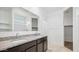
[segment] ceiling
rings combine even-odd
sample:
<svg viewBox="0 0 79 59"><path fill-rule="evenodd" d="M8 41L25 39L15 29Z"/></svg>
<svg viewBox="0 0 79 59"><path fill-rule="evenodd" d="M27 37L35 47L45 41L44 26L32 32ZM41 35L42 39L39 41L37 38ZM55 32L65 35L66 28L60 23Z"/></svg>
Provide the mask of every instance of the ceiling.
<svg viewBox="0 0 79 59"><path fill-rule="evenodd" d="M50 15L52 13L56 12L56 11L64 9L66 7L39 7L41 11L43 16L45 17L49 17L47 16Z"/></svg>
<svg viewBox="0 0 79 59"><path fill-rule="evenodd" d="M41 9L43 13L48 13L49 15L49 13L57 11L64 8L65 7L40 7L40 9Z"/></svg>

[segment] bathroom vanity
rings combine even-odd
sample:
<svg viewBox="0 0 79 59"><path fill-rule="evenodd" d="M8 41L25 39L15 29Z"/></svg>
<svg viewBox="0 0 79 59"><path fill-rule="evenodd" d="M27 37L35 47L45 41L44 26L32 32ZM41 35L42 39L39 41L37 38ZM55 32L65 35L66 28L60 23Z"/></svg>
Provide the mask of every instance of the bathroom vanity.
<svg viewBox="0 0 79 59"><path fill-rule="evenodd" d="M0 51L3 52L45 52L47 49L47 36L38 35L36 36L23 37L19 39L9 40L0 42ZM2 43L2 47L1 45Z"/></svg>

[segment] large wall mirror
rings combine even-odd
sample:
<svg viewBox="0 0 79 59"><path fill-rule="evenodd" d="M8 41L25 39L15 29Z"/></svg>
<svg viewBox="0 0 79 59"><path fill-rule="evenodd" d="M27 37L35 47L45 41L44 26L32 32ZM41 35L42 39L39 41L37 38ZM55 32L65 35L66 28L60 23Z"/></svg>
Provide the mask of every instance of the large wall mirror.
<svg viewBox="0 0 79 59"><path fill-rule="evenodd" d="M28 11L21 7L0 7L0 32L5 32L18 31L38 31L38 17L34 14ZM31 22L31 20L32 20L32 21Z"/></svg>
<svg viewBox="0 0 79 59"><path fill-rule="evenodd" d="M1 32L11 31L13 29L11 28L12 22L12 15L11 17L12 13L12 8L6 8L0 7L0 32Z"/></svg>

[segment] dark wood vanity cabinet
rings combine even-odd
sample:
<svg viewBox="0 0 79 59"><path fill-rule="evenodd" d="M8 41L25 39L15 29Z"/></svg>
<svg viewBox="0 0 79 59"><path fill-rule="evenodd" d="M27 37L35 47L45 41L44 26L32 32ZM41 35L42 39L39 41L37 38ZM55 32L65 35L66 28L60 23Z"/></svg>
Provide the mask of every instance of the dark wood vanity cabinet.
<svg viewBox="0 0 79 59"><path fill-rule="evenodd" d="M6 50L1 51L4 52L45 52L47 49L47 37L42 37L42 38L35 40L22 44L18 46L13 47Z"/></svg>

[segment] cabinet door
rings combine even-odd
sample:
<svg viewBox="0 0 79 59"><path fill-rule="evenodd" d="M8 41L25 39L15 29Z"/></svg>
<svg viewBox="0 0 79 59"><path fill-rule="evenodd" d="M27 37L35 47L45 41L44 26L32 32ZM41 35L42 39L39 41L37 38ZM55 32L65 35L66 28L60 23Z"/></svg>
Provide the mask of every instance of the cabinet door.
<svg viewBox="0 0 79 59"><path fill-rule="evenodd" d="M26 52L36 52L36 46L34 46L26 50Z"/></svg>
<svg viewBox="0 0 79 59"><path fill-rule="evenodd" d="M23 46L25 45L20 45L22 46L18 46L11 48L8 49L8 52L24 52L25 47Z"/></svg>
<svg viewBox="0 0 79 59"><path fill-rule="evenodd" d="M37 51L39 52L43 52L43 43L42 42L38 44L37 47Z"/></svg>
<svg viewBox="0 0 79 59"><path fill-rule="evenodd" d="M43 45L44 47L44 51L43 49L44 53L46 51L48 46L47 45L47 37L48 36L44 37Z"/></svg>
<svg viewBox="0 0 79 59"><path fill-rule="evenodd" d="M44 41L44 51L48 50L47 49L47 41Z"/></svg>

